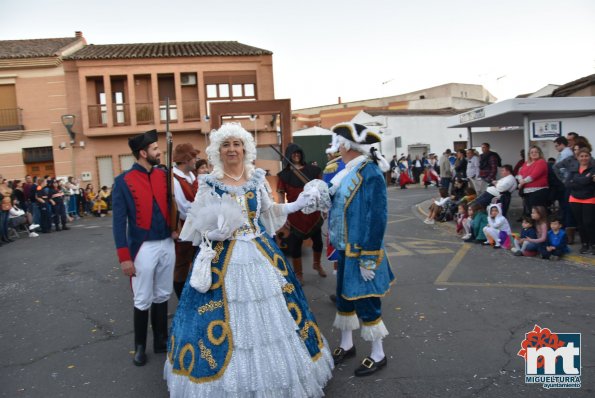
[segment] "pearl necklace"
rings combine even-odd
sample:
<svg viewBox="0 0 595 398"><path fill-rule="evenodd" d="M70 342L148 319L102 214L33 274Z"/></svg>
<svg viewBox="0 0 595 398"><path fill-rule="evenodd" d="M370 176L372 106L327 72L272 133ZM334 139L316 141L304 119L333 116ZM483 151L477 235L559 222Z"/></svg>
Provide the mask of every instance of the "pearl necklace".
<svg viewBox="0 0 595 398"><path fill-rule="evenodd" d="M244 174L245 170L245 169L243 166L242 172L239 177L234 177L224 172L224 175L237 182L241 180Z"/></svg>

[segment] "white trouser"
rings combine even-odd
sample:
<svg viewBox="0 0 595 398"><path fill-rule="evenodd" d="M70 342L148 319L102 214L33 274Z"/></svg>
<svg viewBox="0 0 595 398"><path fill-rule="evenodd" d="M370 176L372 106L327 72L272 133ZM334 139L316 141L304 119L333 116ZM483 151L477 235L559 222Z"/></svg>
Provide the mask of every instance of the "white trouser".
<svg viewBox="0 0 595 398"><path fill-rule="evenodd" d="M488 237L493 239L495 243L496 247L497 246L504 242L500 242L500 230L497 229L492 227L487 226L483 228L483 230L484 234Z"/></svg>
<svg viewBox="0 0 595 398"><path fill-rule="evenodd" d="M134 261L136 276L131 278L131 283L134 296L134 306L140 310L146 310L150 308L152 303L161 303L167 301L172 293L173 283L173 271L175 263L175 252L174 241L170 238L153 241L145 241L142 245Z"/></svg>
<svg viewBox="0 0 595 398"><path fill-rule="evenodd" d="M469 179L473 185L476 191L477 196L478 196L486 190L487 186L487 184L483 179L479 178L472 178L470 179Z"/></svg>
<svg viewBox="0 0 595 398"><path fill-rule="evenodd" d="M471 224L472 220L468 218L462 222L462 223L464 231L466 235L471 233Z"/></svg>

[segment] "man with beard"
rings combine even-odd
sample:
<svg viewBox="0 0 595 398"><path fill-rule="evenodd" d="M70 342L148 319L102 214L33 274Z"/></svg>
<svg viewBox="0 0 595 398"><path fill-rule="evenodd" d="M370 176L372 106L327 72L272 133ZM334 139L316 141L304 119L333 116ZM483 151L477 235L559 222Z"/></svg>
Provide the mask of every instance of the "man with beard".
<svg viewBox="0 0 595 398"><path fill-rule="evenodd" d="M136 160L131 169L116 177L113 190L113 234L122 271L126 276L130 277L134 300L134 319L135 351L133 363L138 366L145 365L147 358L145 353L149 312L151 308L151 321L153 332L153 347L155 353L165 353L167 349L167 303L172 291L175 256L174 242L172 238L177 238L177 233L170 233L170 220L167 196L167 176L164 170L156 167L160 160L160 153L157 141L157 130L152 130L129 139L129 145Z"/></svg>
<svg viewBox="0 0 595 398"><path fill-rule="evenodd" d="M323 247L321 229L323 222L322 216L318 211L307 215L298 211L288 215L289 232L288 245L294 271L299 281L303 284L302 257L302 245L304 240L312 238L313 246L313 267L322 278L327 276L321 264L321 257ZM309 180L321 178L322 173L320 168L306 163L303 151L298 145L290 143L286 149L285 154L286 163L291 160L291 164L287 163L285 167L278 175L279 179L277 190L281 195L281 201L285 198L287 203L294 202L302 191L304 186Z"/></svg>

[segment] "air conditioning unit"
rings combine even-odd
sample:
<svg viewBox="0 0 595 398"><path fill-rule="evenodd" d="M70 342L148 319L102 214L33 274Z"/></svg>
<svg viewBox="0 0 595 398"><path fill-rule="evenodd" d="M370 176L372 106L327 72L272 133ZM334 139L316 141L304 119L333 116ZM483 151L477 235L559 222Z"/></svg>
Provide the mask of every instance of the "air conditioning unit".
<svg viewBox="0 0 595 398"><path fill-rule="evenodd" d="M181 85L184 86L189 86L196 85L196 74L182 74L181 77Z"/></svg>

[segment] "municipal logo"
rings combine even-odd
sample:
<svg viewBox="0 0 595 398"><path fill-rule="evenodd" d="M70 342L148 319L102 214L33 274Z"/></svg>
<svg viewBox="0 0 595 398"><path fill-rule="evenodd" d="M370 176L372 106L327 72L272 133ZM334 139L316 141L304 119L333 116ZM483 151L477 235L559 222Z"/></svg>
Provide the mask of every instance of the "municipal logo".
<svg viewBox="0 0 595 398"><path fill-rule="evenodd" d="M517 355L525 359L525 383L541 383L544 388L581 388L581 333L554 333L549 329L535 325L533 330L525 334L525 338L521 344L521 349Z"/></svg>

